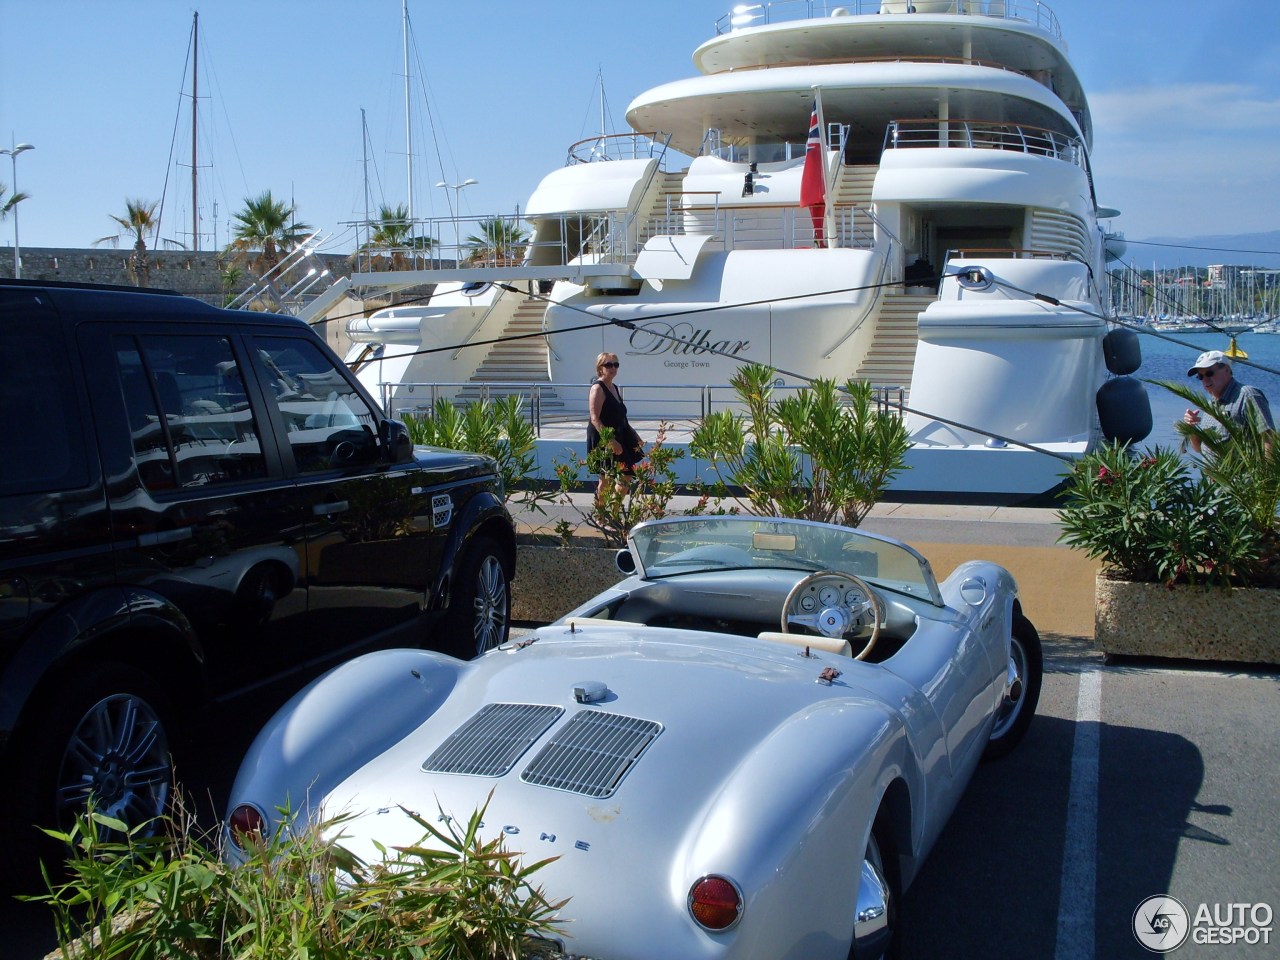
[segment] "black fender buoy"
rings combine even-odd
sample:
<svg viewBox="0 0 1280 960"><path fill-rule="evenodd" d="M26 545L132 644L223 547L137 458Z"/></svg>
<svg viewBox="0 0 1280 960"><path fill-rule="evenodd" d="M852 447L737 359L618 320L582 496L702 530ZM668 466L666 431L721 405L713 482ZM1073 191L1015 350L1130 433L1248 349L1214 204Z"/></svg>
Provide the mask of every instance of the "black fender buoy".
<svg viewBox="0 0 1280 960"><path fill-rule="evenodd" d="M1108 380L1097 390L1096 401L1101 430L1107 440L1125 443L1136 443L1146 438L1152 430L1153 420L1149 398L1142 383L1128 376L1119 376Z"/></svg>
<svg viewBox="0 0 1280 960"><path fill-rule="evenodd" d="M1109 372L1118 376L1128 375L1137 371L1141 364L1141 349L1139 337L1134 331L1124 328L1110 330L1103 338L1103 349L1106 366Z"/></svg>

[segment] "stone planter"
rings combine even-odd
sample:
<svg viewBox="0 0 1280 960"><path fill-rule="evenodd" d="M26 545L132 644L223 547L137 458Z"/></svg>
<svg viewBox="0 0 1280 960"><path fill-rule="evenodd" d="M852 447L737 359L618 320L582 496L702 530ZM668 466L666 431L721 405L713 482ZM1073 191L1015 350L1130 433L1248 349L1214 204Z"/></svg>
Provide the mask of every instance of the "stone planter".
<svg viewBox="0 0 1280 960"><path fill-rule="evenodd" d="M625 578L614 563L617 549L601 545L564 547L560 546L517 544L516 576L512 588L512 620L544 624L560 617L602 591Z"/></svg>
<svg viewBox="0 0 1280 960"><path fill-rule="evenodd" d="M1280 590L1257 588L1226 589L1180 586L1171 589L1163 585L1113 580L1099 574L1096 580L1095 605L1095 645L1106 654L1280 664Z"/></svg>

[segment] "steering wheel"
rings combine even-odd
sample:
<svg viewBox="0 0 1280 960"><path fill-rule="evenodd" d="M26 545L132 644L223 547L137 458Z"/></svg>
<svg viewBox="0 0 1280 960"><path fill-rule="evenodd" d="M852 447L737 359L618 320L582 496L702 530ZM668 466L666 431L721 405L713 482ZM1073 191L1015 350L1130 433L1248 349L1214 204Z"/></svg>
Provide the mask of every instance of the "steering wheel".
<svg viewBox="0 0 1280 960"><path fill-rule="evenodd" d="M813 573L800 580L789 592L784 603L781 618L781 630L785 633L794 633L793 627L803 627L821 636L852 641L866 636L865 643L854 659L863 660L868 656L877 642L884 617L884 602L861 577L842 571L826 570Z"/></svg>

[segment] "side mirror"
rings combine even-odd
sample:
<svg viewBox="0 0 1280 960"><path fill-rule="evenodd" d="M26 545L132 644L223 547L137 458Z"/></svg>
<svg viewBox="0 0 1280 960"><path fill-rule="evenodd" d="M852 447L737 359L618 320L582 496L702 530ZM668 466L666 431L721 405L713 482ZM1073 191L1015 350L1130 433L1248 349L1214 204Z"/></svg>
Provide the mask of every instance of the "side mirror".
<svg viewBox="0 0 1280 960"><path fill-rule="evenodd" d="M411 461L413 457L413 446L409 436L407 427L402 421L391 419L384 419L379 422L379 442L385 462L392 463L401 463Z"/></svg>
<svg viewBox="0 0 1280 960"><path fill-rule="evenodd" d="M615 556L615 563L619 571L625 575L631 575L635 573L637 569L635 559L630 550L624 548L619 550Z"/></svg>

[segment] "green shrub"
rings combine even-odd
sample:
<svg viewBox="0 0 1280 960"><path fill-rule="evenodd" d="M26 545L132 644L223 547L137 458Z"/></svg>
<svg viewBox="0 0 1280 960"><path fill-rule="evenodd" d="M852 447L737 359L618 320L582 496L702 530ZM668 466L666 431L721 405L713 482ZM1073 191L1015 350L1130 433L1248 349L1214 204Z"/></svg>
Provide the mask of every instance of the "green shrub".
<svg viewBox="0 0 1280 960"><path fill-rule="evenodd" d="M429 416L407 414L403 417L412 443L484 454L496 460L507 498L525 508L544 512L542 505L555 497L554 492L531 480L537 469L536 436L532 426L524 414L522 397L506 396L493 401L485 400L469 403L461 410L446 398L438 397Z"/></svg>
<svg viewBox="0 0 1280 960"><path fill-rule="evenodd" d="M881 500L890 482L903 468L909 437L900 417L876 410L872 387L864 381L848 380L843 388L825 379L775 402L772 395L775 370L757 364L741 368L730 381L748 413L720 411L708 415L694 432L691 443L693 455L708 461L722 490L725 486L743 490L742 506L750 513L765 516L793 517L857 527L875 504Z"/></svg>
<svg viewBox="0 0 1280 960"><path fill-rule="evenodd" d="M1208 476L1193 478L1187 463L1176 451L1159 447L1139 455L1123 444L1108 444L1081 458L1066 476L1065 505L1058 511L1063 530L1059 540L1103 562L1104 572L1117 578L1142 582L1187 583L1203 582L1225 586L1252 584L1264 551L1264 537L1251 516L1230 491Z"/></svg>
<svg viewBox="0 0 1280 960"><path fill-rule="evenodd" d="M501 835L487 842L478 835L485 811L481 808L461 827L450 821L444 831L413 814L424 834L420 844L383 852L380 863L365 864L341 846L342 817L314 826L290 820L269 839L249 838L242 865L229 865L215 854L216 845L192 836L189 826L166 822L168 830L152 835L91 811L67 833L50 832L71 850L66 878L46 875L48 893L27 899L47 903L52 910L62 956L87 960L347 960L351 958L505 960L547 955L545 938L557 933L553 915L564 903L550 903L530 879L549 859L525 867L505 846Z"/></svg>
<svg viewBox="0 0 1280 960"><path fill-rule="evenodd" d="M1175 425L1182 436L1200 440L1202 455L1201 472L1223 488L1250 514L1254 526L1271 540L1273 553L1280 503L1280 445L1252 406L1248 407L1249 419L1245 424L1237 423L1224 413L1206 393L1170 381L1153 381L1194 406L1217 424L1216 428L1206 423L1191 425L1180 421Z"/></svg>
<svg viewBox="0 0 1280 960"><path fill-rule="evenodd" d="M581 484L581 469L602 476L606 479L604 496L595 498L589 508L577 507L584 525L599 532L610 546L624 547L630 530L641 522L666 516L670 502L677 492L674 462L684 455L684 451L666 445L667 422L659 425L657 436L646 452L645 458L635 465L633 475L628 478L617 468L608 452L613 435L612 428L604 427L601 431L601 442L584 460L556 461L554 465L560 492L560 502L567 506L576 506L570 495ZM573 526L563 519L556 527L562 540L568 541Z"/></svg>

